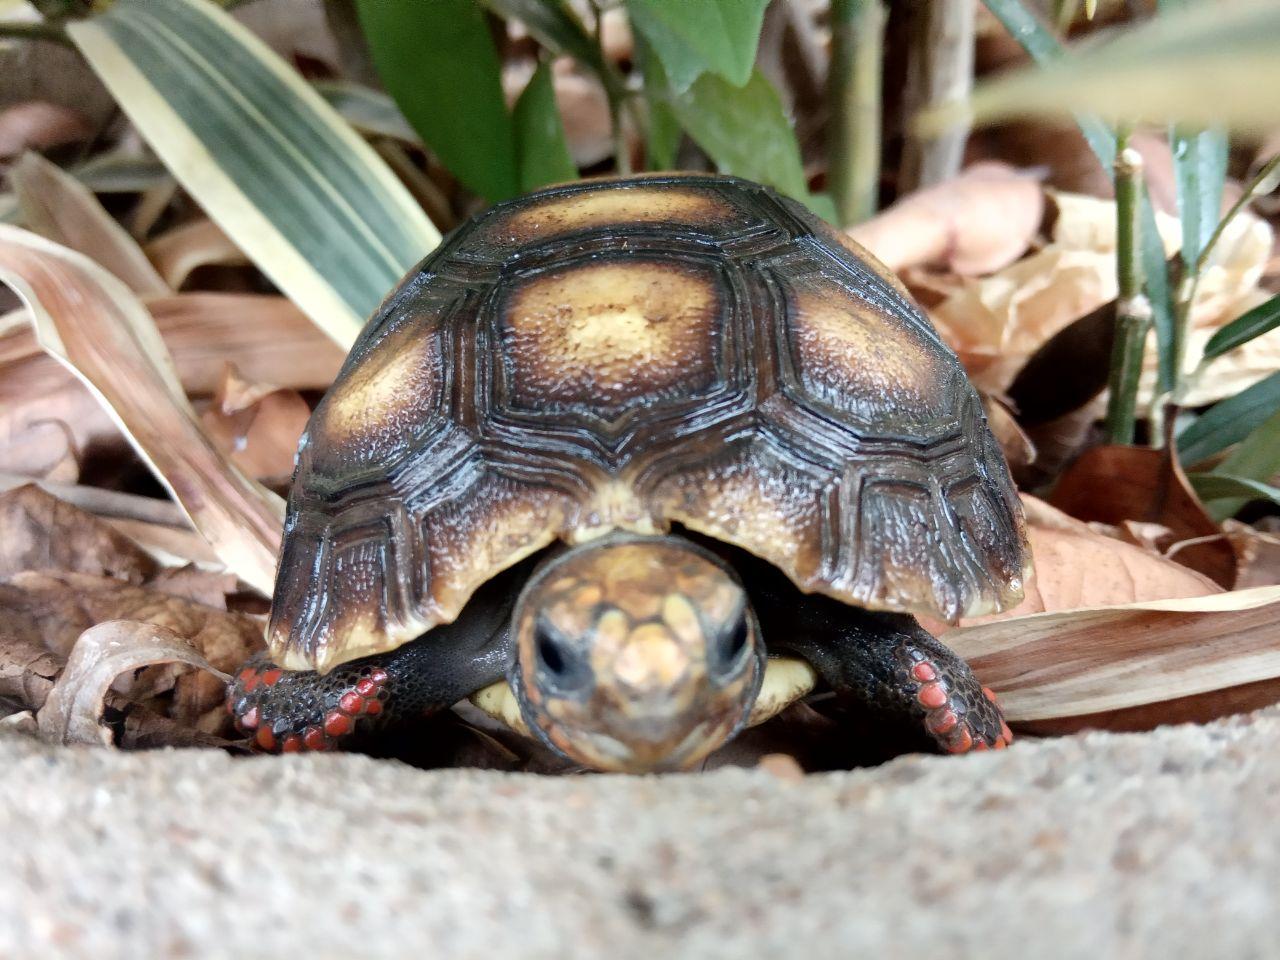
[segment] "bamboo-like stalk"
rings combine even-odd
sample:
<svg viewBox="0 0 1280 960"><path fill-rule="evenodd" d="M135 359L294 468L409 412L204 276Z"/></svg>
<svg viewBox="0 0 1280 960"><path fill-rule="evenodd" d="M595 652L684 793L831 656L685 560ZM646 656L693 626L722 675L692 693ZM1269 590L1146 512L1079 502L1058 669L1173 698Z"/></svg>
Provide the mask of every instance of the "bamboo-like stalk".
<svg viewBox="0 0 1280 960"><path fill-rule="evenodd" d="M976 4L946 0L921 0L912 5L904 113L908 120L897 191L902 194L949 179L959 172L969 131L968 123L956 123L937 135L924 136L915 131L909 120L923 110L966 101L972 91Z"/></svg>
<svg viewBox="0 0 1280 960"><path fill-rule="evenodd" d="M22 40L43 40L69 46L72 43L61 25L39 22L27 22L11 21L0 24L0 38Z"/></svg>
<svg viewBox="0 0 1280 960"><path fill-rule="evenodd" d="M882 0L833 0L831 8L832 32L832 55L828 81L828 93L832 114L828 145L828 180L841 226L848 226L869 218L877 207L880 154L882 48L886 14Z"/></svg>
<svg viewBox="0 0 1280 960"><path fill-rule="evenodd" d="M1117 157L1115 165L1115 189L1117 205L1117 261L1118 289L1115 336L1111 359L1110 388L1105 424L1108 441L1117 444L1133 443L1135 430L1138 383L1142 368L1146 340L1153 316L1151 304L1145 292L1145 278L1141 256L1141 221L1138 214L1138 206L1144 188L1143 163L1140 153L1128 146L1128 131L1122 131L1117 138Z"/></svg>

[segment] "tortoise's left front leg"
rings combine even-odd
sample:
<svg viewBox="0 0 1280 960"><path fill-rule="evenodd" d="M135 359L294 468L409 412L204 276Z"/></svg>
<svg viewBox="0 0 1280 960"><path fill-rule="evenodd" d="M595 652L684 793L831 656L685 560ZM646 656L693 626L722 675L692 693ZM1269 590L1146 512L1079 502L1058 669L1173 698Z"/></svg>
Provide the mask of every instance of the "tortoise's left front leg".
<svg viewBox="0 0 1280 960"><path fill-rule="evenodd" d="M952 753L1005 748L1013 738L992 690L983 687L963 660L925 630L911 616L863 611L826 597L801 594L790 583L766 576L766 586L756 608L768 649L795 653L808 661L837 696L857 707L885 734L902 733L906 742L930 742L939 750Z"/></svg>

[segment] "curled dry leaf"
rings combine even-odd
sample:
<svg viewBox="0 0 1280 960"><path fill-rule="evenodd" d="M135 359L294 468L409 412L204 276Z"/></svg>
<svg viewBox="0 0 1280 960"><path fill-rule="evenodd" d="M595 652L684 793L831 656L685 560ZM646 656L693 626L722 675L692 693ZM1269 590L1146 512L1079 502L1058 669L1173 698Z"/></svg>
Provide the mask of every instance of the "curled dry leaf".
<svg viewBox="0 0 1280 960"><path fill-rule="evenodd" d="M990 428L999 443L1011 470L1016 472L1034 462L1036 458L1036 449L1028 435L1020 426L1010 409L998 398L988 395L983 395L982 400Z"/></svg>
<svg viewBox="0 0 1280 960"><path fill-rule="evenodd" d="M183 663L214 673L223 684L231 679L224 674L218 675L194 647L172 631L154 624L123 620L116 620L99 624L85 631L77 640L65 667L36 716L39 733L46 741L62 744L112 744L111 733L100 724L105 697L116 678L125 673L158 663Z"/></svg>
<svg viewBox="0 0 1280 960"><path fill-rule="evenodd" d="M24 225L44 237L89 257L140 295L163 295L171 291L136 242L103 207L94 194L76 179L36 154L28 153L10 170L10 178L22 209Z"/></svg>
<svg viewBox="0 0 1280 960"><path fill-rule="evenodd" d="M1117 291L1115 265L1115 202L1056 192L1052 196L1057 213L1049 245L987 278L963 280L961 287L928 310L935 325L960 356L977 387L997 394L1008 390L1018 372L1039 347L1075 321L1115 299ZM1257 217L1244 212L1233 222L1215 248L1193 304L1188 365L1193 365L1212 332L1261 300L1257 285L1271 248L1271 229ZM1280 335L1276 331L1255 340L1210 369L1192 402L1199 403L1233 392L1280 367ZM1180 247L1180 233L1176 219L1158 214L1157 219L1166 252L1171 255ZM1155 350L1148 349L1144 384L1154 383Z"/></svg>
<svg viewBox="0 0 1280 960"><path fill-rule="evenodd" d="M108 578L69 573L24 572L13 577L0 612L20 620L29 637L36 637L41 647L59 658L68 656L80 635L97 624L120 619L147 623L181 636L217 670L230 672L263 646L263 625L259 618L225 610L225 581L216 573L189 571L184 575L163 575L140 587ZM226 718L222 708L225 686L211 673L172 666L151 668L116 682L116 692L147 705L177 721L214 732L222 727ZM209 606L162 590L211 594L217 605ZM172 693L172 702L152 699Z"/></svg>
<svg viewBox="0 0 1280 960"><path fill-rule="evenodd" d="M55 570L105 576L137 584L157 574L156 564L142 549L101 520L59 500L34 485L26 485L0 494L0 579L8 579L24 570Z"/></svg>
<svg viewBox="0 0 1280 960"><path fill-rule="evenodd" d="M1109 445L1088 449L1061 475L1050 499L1054 506L1079 519L1118 526L1129 520L1160 525L1169 531L1170 541L1166 548L1177 546L1175 557L1179 564L1192 568L1227 589L1236 585L1237 570L1235 553L1216 522L1209 517L1187 480L1180 465L1168 450Z"/></svg>
<svg viewBox="0 0 1280 960"><path fill-rule="evenodd" d="M959 275L979 275L998 270L1023 256L1039 228L1043 215L1043 190L1034 177L999 162L985 162L970 167L955 178L909 195L880 214L847 232L894 271L916 265L940 263Z"/></svg>
<svg viewBox="0 0 1280 960"><path fill-rule="evenodd" d="M34 100L11 105L0 111L0 160L16 156L27 150L43 150L88 139L93 135L93 125L84 115L67 107L44 101Z"/></svg>
<svg viewBox="0 0 1280 960"><path fill-rule="evenodd" d="M212 406L203 413L201 419L207 433L236 466L250 476L258 478L287 477L292 473L299 440L310 416L310 408L297 392L268 384L250 382L242 377L232 364L227 364L220 388Z"/></svg>
<svg viewBox="0 0 1280 960"><path fill-rule="evenodd" d="M80 475L80 456L74 432L65 421L55 419L37 420L14 429L7 418L0 417L0 436L7 435L0 443L0 470L29 478L64 483L74 483Z"/></svg>
<svg viewBox="0 0 1280 960"><path fill-rule="evenodd" d="M174 290L180 289L192 272L201 267L212 265L246 265L250 261L228 236L210 218L201 218L167 231L147 244L145 253L166 284Z"/></svg>
<svg viewBox="0 0 1280 960"><path fill-rule="evenodd" d="M41 345L70 368L100 395L136 448L230 569L265 594L270 594L283 514L281 500L231 467L199 428L154 322L141 304L122 283L82 256L18 229L0 224L0 277L20 295L33 315Z"/></svg>
<svg viewBox="0 0 1280 960"><path fill-rule="evenodd" d="M1280 536L1234 520L1229 519L1223 523L1224 533L1236 552L1239 571L1236 585L1239 589L1280 584Z"/></svg>

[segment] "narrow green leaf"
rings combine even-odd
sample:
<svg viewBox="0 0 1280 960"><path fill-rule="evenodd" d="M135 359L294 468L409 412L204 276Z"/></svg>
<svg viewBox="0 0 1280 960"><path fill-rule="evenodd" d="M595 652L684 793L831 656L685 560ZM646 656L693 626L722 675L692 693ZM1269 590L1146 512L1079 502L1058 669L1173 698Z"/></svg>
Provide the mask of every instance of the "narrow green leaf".
<svg viewBox="0 0 1280 960"><path fill-rule="evenodd" d="M757 70L745 86L735 87L715 74L705 74L683 94L672 95L667 101L683 127L712 159L721 171L770 185L801 201L809 195L799 148L778 94L764 75Z"/></svg>
<svg viewBox="0 0 1280 960"><path fill-rule="evenodd" d="M1280 83L1280 4L1243 0L1237 4L1197 3L1124 29L1110 41L1089 46L1039 70L1013 70L978 86L970 100L970 115L980 123L1011 117L1091 111L1113 122L1183 123L1265 133L1280 123L1280 102L1272 93Z"/></svg>
<svg viewBox="0 0 1280 960"><path fill-rule="evenodd" d="M1188 479L1201 499L1206 502L1224 500L1232 502L1259 500L1268 500L1280 505L1280 489L1265 483L1238 476L1214 473L1188 474Z"/></svg>
<svg viewBox="0 0 1280 960"><path fill-rule="evenodd" d="M357 0L357 10L379 76L407 119L442 162L465 186L491 201L503 200L519 192L511 119L507 111L500 82L499 63L482 9L472 0L431 0L427 2L406 2L394 0Z"/></svg>
<svg viewBox="0 0 1280 960"><path fill-rule="evenodd" d="M1211 473L1267 483L1280 472L1280 409L1248 435L1222 463L1213 469ZM1215 500L1209 507L1210 514L1217 520L1223 520L1233 515L1248 502L1248 496Z"/></svg>
<svg viewBox="0 0 1280 960"><path fill-rule="evenodd" d="M1280 294L1246 312L1213 334L1204 349L1204 357L1206 361L1222 355L1280 326Z"/></svg>
<svg viewBox="0 0 1280 960"><path fill-rule="evenodd" d="M1175 125L1170 132L1170 141L1175 171L1179 212L1182 226L1182 258L1188 270L1194 270L1199 256L1215 229L1221 212L1222 193L1226 175L1228 145L1225 133L1214 129L1196 131Z"/></svg>
<svg viewBox="0 0 1280 960"><path fill-rule="evenodd" d="M233 18L203 0L118 0L103 15L67 25L73 41L168 169L257 266L339 344L350 345L366 318L403 273L439 242L439 235L413 199L375 153L298 74Z"/></svg>
<svg viewBox="0 0 1280 960"><path fill-rule="evenodd" d="M528 191L544 185L572 180L577 177L577 170L569 153L561 117L557 107L550 64L544 61L538 67L515 105L513 113L519 163L520 186L522 191Z"/></svg>
<svg viewBox="0 0 1280 960"><path fill-rule="evenodd" d="M1197 418L1179 434L1177 439L1179 458L1185 467L1202 461L1243 440L1280 408L1280 373L1276 373L1215 404Z"/></svg>
<svg viewBox="0 0 1280 960"><path fill-rule="evenodd" d="M734 87L741 87L751 81L764 12L769 0L627 0L627 10L633 28L643 35L663 63L671 86L677 94L684 94L706 71L717 75Z"/></svg>
<svg viewBox="0 0 1280 960"><path fill-rule="evenodd" d="M663 170L673 168L683 132L676 116L669 103L671 94L662 65L640 34L634 36L634 48L642 73L647 110L645 167L649 170Z"/></svg>
<svg viewBox="0 0 1280 960"><path fill-rule="evenodd" d="M566 55L599 74L604 70L602 55L597 45L564 0L481 0L484 5L503 18L519 20L543 47L557 55Z"/></svg>
<svg viewBox="0 0 1280 960"><path fill-rule="evenodd" d="M1037 65L1042 67L1056 62L1064 56L1065 50L1059 41L1022 0L984 0L986 6ZM1090 147L1109 175L1114 162L1115 137L1108 125L1094 115L1076 114L1074 118Z"/></svg>
<svg viewBox="0 0 1280 960"><path fill-rule="evenodd" d="M395 102L388 94L354 82L343 80L325 80L312 83L314 88L347 122L364 134L386 137L411 144L421 144L420 137L406 119Z"/></svg>

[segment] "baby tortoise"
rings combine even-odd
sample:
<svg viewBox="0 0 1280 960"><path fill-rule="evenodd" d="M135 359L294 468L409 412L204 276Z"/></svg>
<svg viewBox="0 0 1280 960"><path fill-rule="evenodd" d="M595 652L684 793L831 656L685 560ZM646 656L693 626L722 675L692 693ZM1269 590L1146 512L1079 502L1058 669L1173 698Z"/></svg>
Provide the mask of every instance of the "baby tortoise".
<svg viewBox="0 0 1280 960"><path fill-rule="evenodd" d="M995 700L957 656L919 627L913 613L949 621L1008 608L1020 598L1029 556L1019 502L977 396L957 361L898 282L876 259L791 201L748 181L718 176L667 175L563 185L495 206L458 229L401 283L368 324L301 439L269 627L269 654L250 661L229 689L228 710L262 750L328 749L470 698L574 760L602 770L687 769L735 734L818 685L873 713L881 727L950 753L1005 746L1012 739Z"/></svg>

